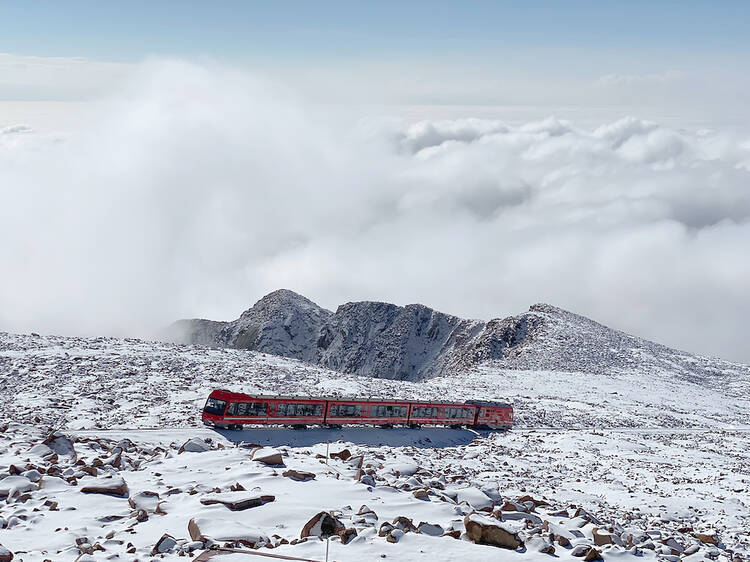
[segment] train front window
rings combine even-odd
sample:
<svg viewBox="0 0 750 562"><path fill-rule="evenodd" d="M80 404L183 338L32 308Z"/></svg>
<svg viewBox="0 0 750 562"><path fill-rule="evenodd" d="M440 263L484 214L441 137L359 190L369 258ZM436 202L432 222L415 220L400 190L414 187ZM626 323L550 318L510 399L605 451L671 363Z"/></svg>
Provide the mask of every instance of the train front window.
<svg viewBox="0 0 750 562"><path fill-rule="evenodd" d="M212 398L208 398L204 408L204 412L209 414L216 415L222 415L226 406L226 402L225 401Z"/></svg>

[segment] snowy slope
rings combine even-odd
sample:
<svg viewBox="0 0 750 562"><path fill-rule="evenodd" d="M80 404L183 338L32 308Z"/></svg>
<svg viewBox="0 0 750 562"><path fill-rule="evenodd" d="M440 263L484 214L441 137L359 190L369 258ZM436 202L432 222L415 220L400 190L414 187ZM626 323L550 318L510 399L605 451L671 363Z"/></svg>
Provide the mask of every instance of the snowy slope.
<svg viewBox="0 0 750 562"><path fill-rule="evenodd" d="M350 375L292 359L251 351L107 338L74 338L0 333L0 544L22 561L184 559L185 554L215 553L217 561L255 559L243 553L221 554L217 546L323 561L327 543L313 536L301 541L305 525L321 511L330 511L351 537L329 539L329 560L459 561L496 559L535 562L556 558L574 562L581 552L616 562L627 559L669 562L700 562L708 558L736 562L750 553L750 432L732 428L749 424L748 380L740 367L728 366L725 375L691 377L680 370L670 371L662 348L655 347L643 370L626 362L611 371L528 370L509 358L482 362L469 369L415 383ZM446 429L312 428L302 431L280 428L249 428L240 432L218 432L200 427L199 412L208 392L215 386L262 393L443 398L497 398L513 402L518 426L508 434ZM471 541L476 524L509 529L524 546L509 550ZM560 335L538 331L525 344L549 347ZM215 501L252 504L260 496L275 499L237 512ZM275 452L279 452L285 467L264 465L256 456ZM591 338L611 341L610 332L591 323ZM283 474L291 469L315 475L299 481ZM348 448L355 460L325 457ZM83 491L90 488L117 489L118 495ZM49 435L55 428L68 438Z"/></svg>
<svg viewBox="0 0 750 562"><path fill-rule="evenodd" d="M210 390L217 387L257 393L379 397L414 399L476 398L509 401L516 406L516 424L528 427L726 427L750 424L746 418L750 403L750 377L729 369L727 375L693 380L648 364L642 370L635 366L607 372L597 372L509 369L500 362L485 362L470 369L418 382L397 381L349 375L292 359L250 351L106 338L83 338L5 334L0 332L0 415L25 423L37 420L58 427L140 427L200 425L198 411Z"/></svg>

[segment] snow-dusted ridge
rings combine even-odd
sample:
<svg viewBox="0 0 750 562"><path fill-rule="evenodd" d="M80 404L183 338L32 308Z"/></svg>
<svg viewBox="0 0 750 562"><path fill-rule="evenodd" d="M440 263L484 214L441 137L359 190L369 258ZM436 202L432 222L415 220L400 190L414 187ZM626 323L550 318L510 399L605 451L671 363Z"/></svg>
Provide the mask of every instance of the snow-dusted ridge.
<svg viewBox="0 0 750 562"><path fill-rule="evenodd" d="M597 373L623 372L638 369L671 373L685 380L697 382L718 378L729 379L750 376L750 366L690 354L611 329L587 318L547 304L534 304L526 313L487 322L462 319L416 304L401 307L387 303L366 301L343 304L334 313L289 290L278 290L264 297L234 321L184 320L175 323L167 334L175 341L221 347L255 350L314 363L341 372L390 379L415 380L465 371L492 360L504 369L523 369Z"/></svg>
<svg viewBox="0 0 750 562"><path fill-rule="evenodd" d="M485 360L418 382L381 379L344 373L303 361L255 351L108 338L84 338L0 333L0 544L22 561L179 560L223 546L323 561L327 545L315 536L300 540L318 512L330 512L344 529L330 539L330 560L448 561L506 559L519 562L578 561L580 553L614 562L632 559L653 562L738 562L750 553L750 432L731 429L749 422L748 378L742 366L695 358L621 334L616 340L605 327L557 311L533 310L534 317L553 317L513 357ZM475 435L467 430L429 429L251 429L241 432L216 432L200 427L200 409L209 391L216 386L258 393L442 398L485 398L512 401L516 412L516 431ZM613 367L605 369L599 351L578 358L555 346L571 325L588 330L580 336L600 343L617 341L621 351L603 354ZM511 551L472 542L475 522L508 529L524 545ZM248 443L277 449L285 467L264 465ZM217 556L217 562L254 558L237 553ZM355 459L321 458L348 449ZM255 505L235 512L217 499L236 506ZM693 360L702 371L682 369ZM54 428L71 438L49 436ZM526 353L531 348L548 351L543 355ZM92 488L116 493L83 492Z"/></svg>

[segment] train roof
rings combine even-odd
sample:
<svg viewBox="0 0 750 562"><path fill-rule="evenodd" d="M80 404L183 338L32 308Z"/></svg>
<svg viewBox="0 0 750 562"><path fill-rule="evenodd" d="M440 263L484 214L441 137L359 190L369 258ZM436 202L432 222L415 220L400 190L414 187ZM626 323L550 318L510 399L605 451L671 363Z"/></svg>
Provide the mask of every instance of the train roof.
<svg viewBox="0 0 750 562"><path fill-rule="evenodd" d="M509 403L503 402L490 401L482 400L467 400L466 403L469 404L484 406L501 407L508 407L513 406Z"/></svg>
<svg viewBox="0 0 750 562"><path fill-rule="evenodd" d="M439 404L472 405L503 407L511 407L509 403L498 402L479 400L450 401L440 400L403 400L386 398L370 397L365 398L351 397L336 397L332 396L316 397L293 395L258 395L224 389L215 389L232 394L239 394L251 397L255 399L292 400L317 401L359 402L375 402L400 403L407 404L411 403L422 404Z"/></svg>

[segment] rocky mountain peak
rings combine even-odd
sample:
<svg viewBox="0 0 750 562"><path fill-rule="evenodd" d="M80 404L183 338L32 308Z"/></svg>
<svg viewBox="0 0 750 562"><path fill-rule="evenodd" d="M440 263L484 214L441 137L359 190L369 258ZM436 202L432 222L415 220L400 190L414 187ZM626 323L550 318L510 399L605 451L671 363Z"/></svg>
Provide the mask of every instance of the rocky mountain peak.
<svg viewBox="0 0 750 562"><path fill-rule="evenodd" d="M535 304L519 315L487 321L467 320L440 312L421 304L398 305L373 301L361 301L342 304L332 313L293 291L282 289L266 295L234 321L186 320L176 323L185 335L180 342L253 350L302 360L343 372L379 378L415 380L471 370L486 362L507 369L598 373L627 372L636 366L676 373L689 379L732 370L732 365L722 361L722 368L715 367L716 361L690 355L609 328L587 318L545 303Z"/></svg>
<svg viewBox="0 0 750 562"><path fill-rule="evenodd" d="M260 299L249 309L242 313L241 317L252 316L261 311L283 310L294 309L303 309L309 311L320 312L322 311L330 313L312 301L300 294L288 289L279 289L266 295Z"/></svg>

